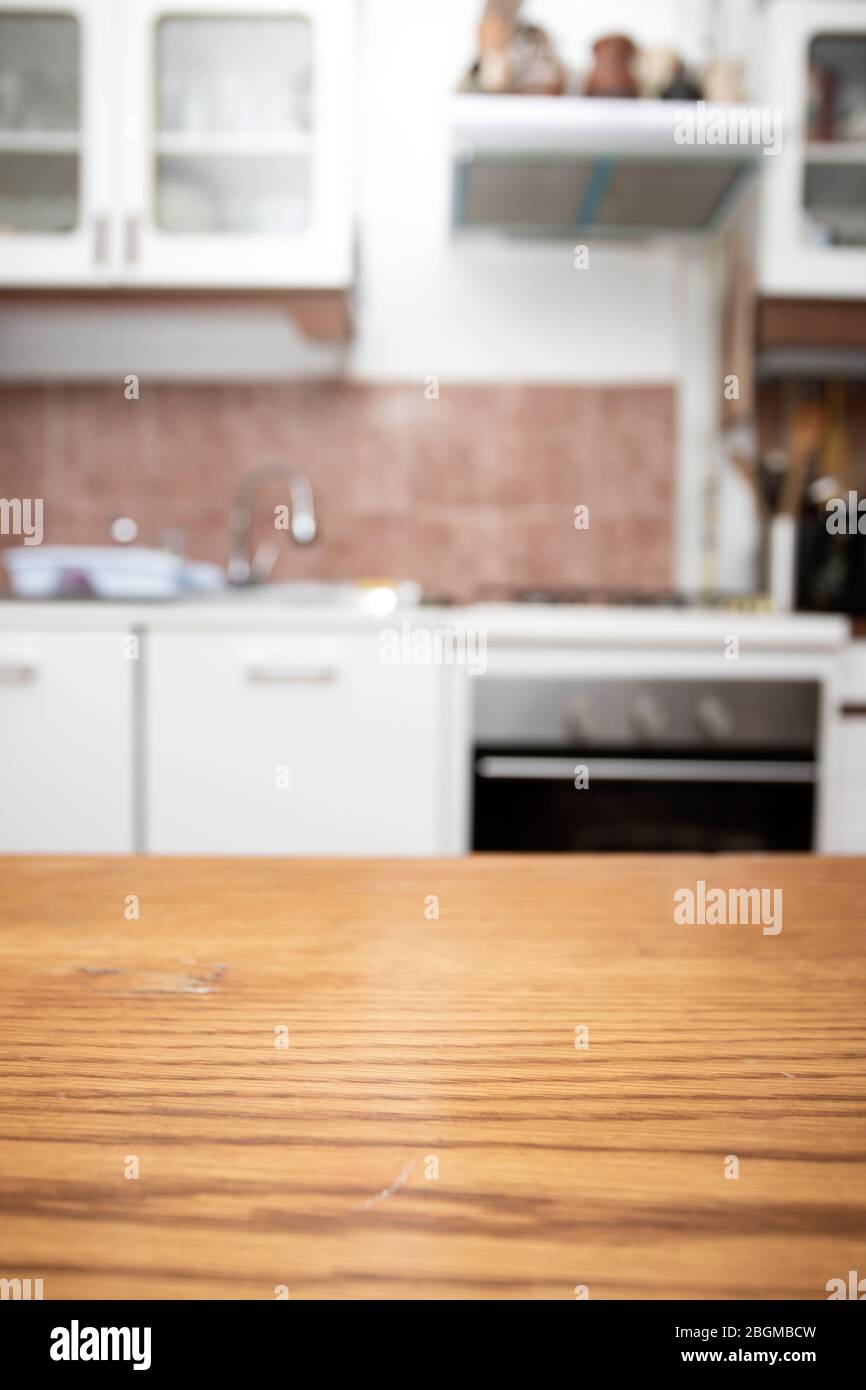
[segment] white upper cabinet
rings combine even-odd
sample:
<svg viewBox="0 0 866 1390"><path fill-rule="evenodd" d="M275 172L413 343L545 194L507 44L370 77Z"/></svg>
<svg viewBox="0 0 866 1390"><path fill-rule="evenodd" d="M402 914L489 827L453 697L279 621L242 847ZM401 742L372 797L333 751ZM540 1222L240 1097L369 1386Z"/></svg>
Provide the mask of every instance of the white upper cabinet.
<svg viewBox="0 0 866 1390"><path fill-rule="evenodd" d="M866 298L866 8L857 0L772 0L767 8L764 50L767 65L765 88L767 105L784 111L782 153L765 160L762 200L760 278L762 292L767 295Z"/></svg>
<svg viewBox="0 0 866 1390"><path fill-rule="evenodd" d="M353 52L350 0L258 0L252 5L222 0L186 0L174 7L155 0L136 0L123 6L124 70L127 76L120 162L124 178L124 215L121 274L127 283L142 284L340 287L351 276L349 120Z"/></svg>
<svg viewBox="0 0 866 1390"><path fill-rule="evenodd" d="M108 284L121 286L339 288L349 284L352 270L350 145L354 0L184 0L173 6L157 0L79 0L61 13L35 0L0 5L0 195L2 199L0 281L15 284Z"/></svg>

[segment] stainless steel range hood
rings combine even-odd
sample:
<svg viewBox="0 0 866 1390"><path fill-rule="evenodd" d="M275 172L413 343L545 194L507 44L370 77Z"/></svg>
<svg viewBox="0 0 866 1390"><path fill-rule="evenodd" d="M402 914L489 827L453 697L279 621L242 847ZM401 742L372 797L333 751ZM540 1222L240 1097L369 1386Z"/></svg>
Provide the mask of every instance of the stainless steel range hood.
<svg viewBox="0 0 866 1390"><path fill-rule="evenodd" d="M665 234L706 234L723 223L751 172L761 163L769 113L750 108L664 101L568 97L472 96L454 98L454 227L461 230L495 230L521 237L573 237L582 233L628 238Z"/></svg>

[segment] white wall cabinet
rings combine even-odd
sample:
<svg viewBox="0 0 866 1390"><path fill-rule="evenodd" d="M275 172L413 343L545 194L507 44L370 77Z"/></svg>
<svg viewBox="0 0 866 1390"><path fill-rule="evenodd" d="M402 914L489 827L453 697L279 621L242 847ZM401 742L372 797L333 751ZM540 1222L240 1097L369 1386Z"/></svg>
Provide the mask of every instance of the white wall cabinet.
<svg viewBox="0 0 866 1390"><path fill-rule="evenodd" d="M766 296L866 297L866 14L860 0L771 0L766 9L764 95L765 105L783 112L784 128L781 153L763 160L759 287Z"/></svg>
<svg viewBox="0 0 866 1390"><path fill-rule="evenodd" d="M377 635L275 635L156 632L148 637L146 657L147 848L151 853L392 855L448 851L446 805L450 767L448 728L451 668L382 665Z"/></svg>
<svg viewBox="0 0 866 1390"><path fill-rule="evenodd" d="M354 0L187 0L176 6L156 0L74 0L60 12L47 0L3 0L0 17L0 283L16 285L339 288L349 284L352 275L350 134L352 119Z"/></svg>
<svg viewBox="0 0 866 1390"><path fill-rule="evenodd" d="M123 632L39 632L0 632L0 851L7 853L130 853L133 849L133 661L126 658Z"/></svg>

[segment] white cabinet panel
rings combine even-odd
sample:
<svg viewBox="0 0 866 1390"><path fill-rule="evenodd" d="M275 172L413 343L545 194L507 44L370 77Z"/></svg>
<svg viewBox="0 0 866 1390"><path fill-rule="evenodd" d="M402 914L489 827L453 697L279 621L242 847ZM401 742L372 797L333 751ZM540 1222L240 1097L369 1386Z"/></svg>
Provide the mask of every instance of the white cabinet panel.
<svg viewBox="0 0 866 1390"><path fill-rule="evenodd" d="M863 815L866 820L866 715L862 716L847 716L843 718L841 745L843 762L842 773L843 781L861 781L864 789L864 800Z"/></svg>
<svg viewBox="0 0 866 1390"><path fill-rule="evenodd" d="M843 655L841 695L845 703L866 705L866 640L851 641Z"/></svg>
<svg viewBox="0 0 866 1390"><path fill-rule="evenodd" d="M0 853L130 853L133 848L133 661L126 658L123 632L110 633L52 632L0 634Z"/></svg>
<svg viewBox="0 0 866 1390"><path fill-rule="evenodd" d="M830 808L831 841L828 847L831 852L866 854L866 641L851 641L843 655L838 701L839 705L835 723L836 743L835 774L828 778L826 794Z"/></svg>
<svg viewBox="0 0 866 1390"><path fill-rule="evenodd" d="M156 632L149 637L146 658L147 762L147 849L157 853L251 854L429 854L439 850L442 764L447 761L440 747L450 672L436 667L382 665L376 635L215 635Z"/></svg>
<svg viewBox="0 0 866 1390"><path fill-rule="evenodd" d="M866 854L866 716L848 714L839 717L836 732L836 755L833 769L827 780L825 792L829 807L830 838L826 848L829 853Z"/></svg>

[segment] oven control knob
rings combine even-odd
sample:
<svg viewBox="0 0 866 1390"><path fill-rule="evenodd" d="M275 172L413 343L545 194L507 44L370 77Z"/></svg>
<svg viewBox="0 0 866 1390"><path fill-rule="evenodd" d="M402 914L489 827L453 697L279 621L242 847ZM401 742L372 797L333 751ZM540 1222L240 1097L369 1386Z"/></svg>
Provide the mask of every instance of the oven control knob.
<svg viewBox="0 0 866 1390"><path fill-rule="evenodd" d="M665 711L655 698L647 694L642 694L637 697L632 706L631 713L631 721L634 729L644 740L654 740L662 736L666 730L668 722Z"/></svg>
<svg viewBox="0 0 866 1390"><path fill-rule="evenodd" d="M724 701L714 696L705 696L698 701L695 712L696 722L703 735L710 741L717 742L729 740L735 730L735 720L732 711Z"/></svg>
<svg viewBox="0 0 866 1390"><path fill-rule="evenodd" d="M577 742L590 738L597 730L591 702L587 696L576 695L569 700L563 712L563 721L566 731L571 738Z"/></svg>

